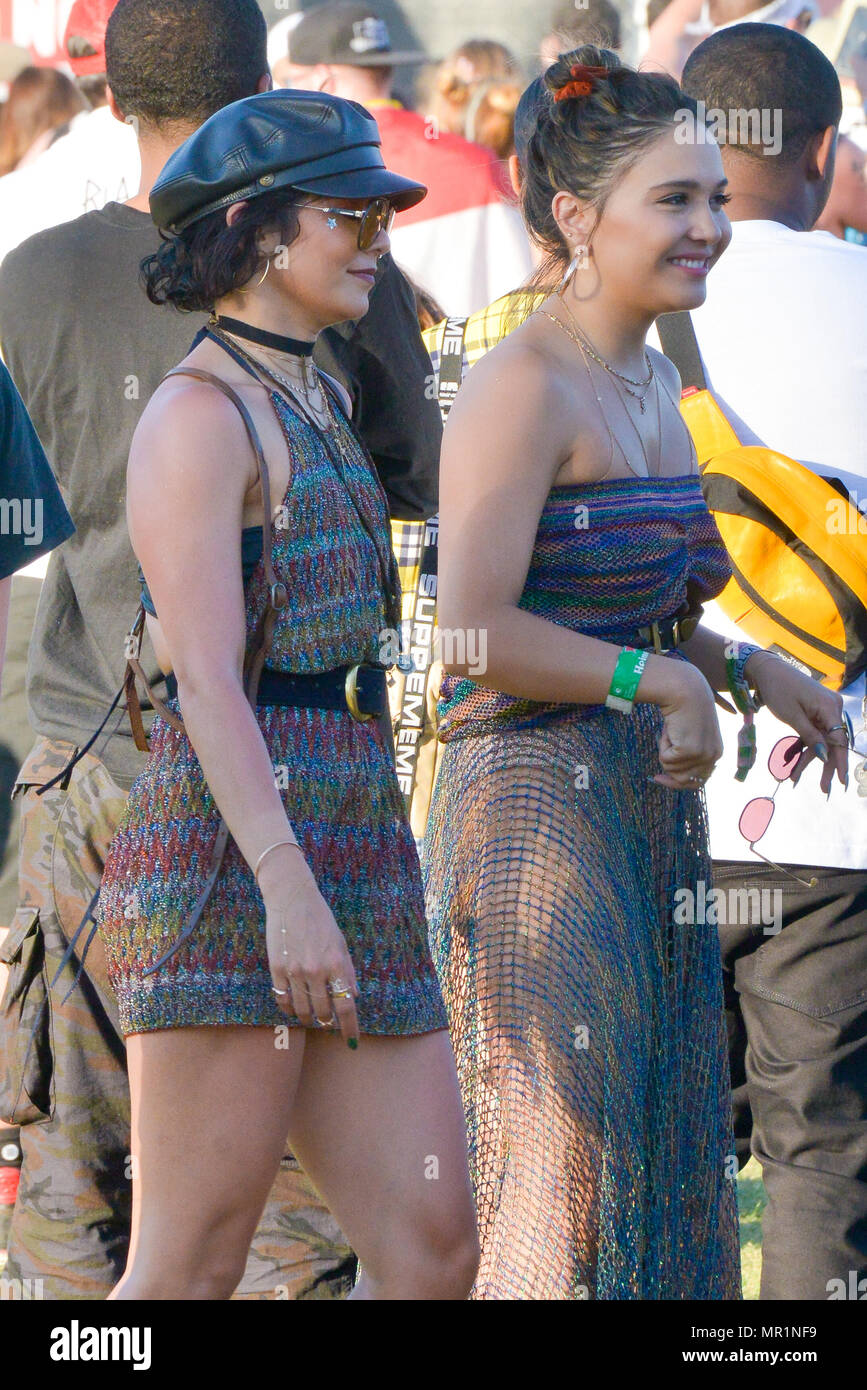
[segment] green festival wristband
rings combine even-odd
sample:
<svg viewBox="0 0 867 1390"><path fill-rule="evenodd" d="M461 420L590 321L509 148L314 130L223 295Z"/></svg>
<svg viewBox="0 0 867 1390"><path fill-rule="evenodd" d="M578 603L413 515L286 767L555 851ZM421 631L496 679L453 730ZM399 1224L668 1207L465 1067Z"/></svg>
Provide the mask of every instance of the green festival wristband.
<svg viewBox="0 0 867 1390"><path fill-rule="evenodd" d="M624 647L619 654L612 679L610 689L605 701L607 707L625 714L631 712L642 674L648 661L649 654L648 650L639 650L629 647Z"/></svg>

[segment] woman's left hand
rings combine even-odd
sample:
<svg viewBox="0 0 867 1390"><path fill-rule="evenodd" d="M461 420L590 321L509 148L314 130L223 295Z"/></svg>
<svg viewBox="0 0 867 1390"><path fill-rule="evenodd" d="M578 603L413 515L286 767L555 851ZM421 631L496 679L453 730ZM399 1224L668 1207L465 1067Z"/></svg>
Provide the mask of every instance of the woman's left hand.
<svg viewBox="0 0 867 1390"><path fill-rule="evenodd" d="M844 786L848 784L848 736L843 715L843 701L840 695L799 672L785 661L768 653L755 653L747 662L745 669L771 713L794 730L807 745L793 771L792 782L796 784L804 770L816 756L822 757L816 746L826 752L820 783L821 791L830 792L835 770L839 780Z"/></svg>

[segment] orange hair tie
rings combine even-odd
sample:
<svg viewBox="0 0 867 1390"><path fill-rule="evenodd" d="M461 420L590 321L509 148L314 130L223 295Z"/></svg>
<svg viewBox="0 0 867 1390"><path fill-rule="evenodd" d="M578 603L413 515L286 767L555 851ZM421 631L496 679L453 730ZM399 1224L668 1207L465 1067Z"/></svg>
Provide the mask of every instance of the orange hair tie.
<svg viewBox="0 0 867 1390"><path fill-rule="evenodd" d="M558 102L571 98L587 96L591 94L597 82L608 75L608 68L596 65L574 64L570 70L571 81L566 83L554 93L554 101Z"/></svg>

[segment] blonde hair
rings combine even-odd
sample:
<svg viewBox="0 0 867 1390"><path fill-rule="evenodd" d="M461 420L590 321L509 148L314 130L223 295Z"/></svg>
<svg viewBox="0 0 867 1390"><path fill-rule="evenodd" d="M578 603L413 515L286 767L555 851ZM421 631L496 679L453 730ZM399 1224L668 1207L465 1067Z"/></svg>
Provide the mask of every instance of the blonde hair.
<svg viewBox="0 0 867 1390"><path fill-rule="evenodd" d="M431 104L431 113L439 129L460 135L493 149L501 159L511 152L514 110L523 85L520 66L508 48L492 40L476 39L467 41L446 58L437 70Z"/></svg>

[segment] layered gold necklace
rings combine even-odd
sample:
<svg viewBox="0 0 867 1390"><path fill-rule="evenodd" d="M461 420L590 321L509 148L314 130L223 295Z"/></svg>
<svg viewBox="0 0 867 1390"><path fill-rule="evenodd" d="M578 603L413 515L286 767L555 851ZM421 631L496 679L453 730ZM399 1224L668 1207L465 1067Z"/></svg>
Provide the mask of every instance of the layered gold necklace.
<svg viewBox="0 0 867 1390"><path fill-rule="evenodd" d="M611 375L623 383L624 389L632 396L638 400L642 415L646 412L645 398L655 376L655 369L645 348L645 362L649 370L647 378L643 381L633 379L620 372L597 353L587 336L577 323L569 306L561 296L560 301L573 326L574 332L565 324L558 320L566 333L571 337L600 365Z"/></svg>
<svg viewBox="0 0 867 1390"><path fill-rule="evenodd" d="M615 390L619 394L618 381L630 381L587 348L581 338L570 330L569 326L560 319L543 308L536 310L548 318L576 343L582 354L591 384L611 441L612 451L616 443L627 467L633 475L637 472L631 465L625 451L611 429L601 398L595 384L587 358L588 354L606 368L612 377ZM646 390L653 384L655 389L657 412L657 457L655 470L651 471L649 460L643 437L633 418L625 400L620 396L623 408L638 439L645 464L645 476L649 478L660 476L662 461L661 408L658 382L649 355L644 353L651 372L645 384ZM640 399L641 412L645 412L645 399ZM635 396L635 392L629 391L630 395Z"/></svg>

